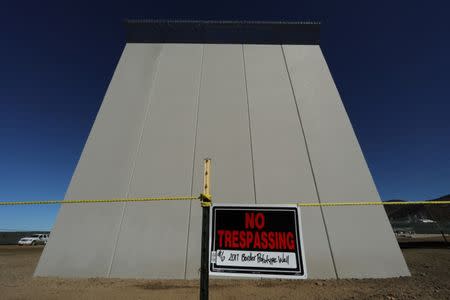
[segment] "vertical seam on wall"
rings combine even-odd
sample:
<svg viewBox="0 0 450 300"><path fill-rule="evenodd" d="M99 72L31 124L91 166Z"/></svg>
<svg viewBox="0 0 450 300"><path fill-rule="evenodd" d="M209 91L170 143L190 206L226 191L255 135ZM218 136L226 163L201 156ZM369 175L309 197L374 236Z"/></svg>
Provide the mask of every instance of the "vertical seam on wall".
<svg viewBox="0 0 450 300"><path fill-rule="evenodd" d="M245 59L244 50L244 46L242 43L242 50L243 66L244 76L245 88L247 104L248 122L249 128L250 148L251 159L252 167L253 182L254 198L255 204L257 203L256 199L256 185L255 181L256 181L255 177L254 162L253 148L252 135L251 124L250 113L250 109L248 91L247 77Z"/></svg>
<svg viewBox="0 0 450 300"><path fill-rule="evenodd" d="M132 180L133 180L135 168L136 168L136 163L139 152L141 145L144 131L146 122L148 117L151 100L154 90L154 83L156 79L159 67L160 59L162 54L163 46L161 46L160 52L157 58L156 66L149 92L148 102L145 113L144 118L142 125L137 147L134 157L133 164L125 196L126 199L129 195L130 189ZM112 270L112 266L116 256L117 245L119 240L119 238L121 231L125 213L127 205L126 201L124 204L123 202L121 217L118 230L116 235L115 242L112 255L110 261L108 269L107 277L109 278Z"/></svg>
<svg viewBox="0 0 450 300"><path fill-rule="evenodd" d="M306 150L312 176L317 197L319 204L321 203L321 200L316 179L310 155L310 153L305 133L302 122L298 103L293 86L292 79L288 68L287 61L283 45L280 45L285 65L286 70L291 88L291 90L296 108L302 133L304 140ZM339 279L336 266L333 252L326 222L323 211L323 206L319 206L324 226L331 257L335 274L337 279Z"/></svg>
<svg viewBox="0 0 450 300"><path fill-rule="evenodd" d="M200 67L199 83L198 87L197 98L197 103L196 120L194 140L193 155L192 169L191 184L190 194L193 195L194 175L195 171L196 153L197 139L198 129L198 125L200 101L200 93L203 74L203 66L204 50L205 46L202 44L202 51ZM184 277L186 280L187 272L188 252L190 232L190 226L191 216L192 202L196 200L190 200L189 202L188 225L187 230L186 249L185 256Z"/></svg>

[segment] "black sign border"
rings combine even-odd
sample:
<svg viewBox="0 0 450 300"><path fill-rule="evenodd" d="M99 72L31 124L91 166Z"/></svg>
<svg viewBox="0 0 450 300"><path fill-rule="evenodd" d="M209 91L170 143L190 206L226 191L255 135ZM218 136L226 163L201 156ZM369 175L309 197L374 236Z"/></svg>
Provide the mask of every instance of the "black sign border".
<svg viewBox="0 0 450 300"><path fill-rule="evenodd" d="M301 236L300 235L299 217L300 211L297 206L275 206L233 205L218 205L213 205L210 220L210 252L215 251L214 247L215 243L215 218L217 209L236 210L248 210L277 211L284 210L293 211L295 218L295 223L296 243L297 247L296 253L297 267L295 270L282 268L263 268L230 266L220 267L215 263L210 263L210 274L221 273L217 275L237 274L245 274L257 276L260 275L282 276L305 277L305 268L303 258L304 247L300 240Z"/></svg>

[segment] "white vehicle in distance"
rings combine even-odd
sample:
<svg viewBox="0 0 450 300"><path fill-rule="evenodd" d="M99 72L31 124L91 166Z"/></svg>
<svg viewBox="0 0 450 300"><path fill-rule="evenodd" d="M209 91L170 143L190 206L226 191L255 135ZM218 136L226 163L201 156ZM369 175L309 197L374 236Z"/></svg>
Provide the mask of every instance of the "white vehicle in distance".
<svg viewBox="0 0 450 300"><path fill-rule="evenodd" d="M48 238L48 234L34 234L29 237L24 237L19 240L18 243L19 246L26 245L30 246L39 245L45 245L47 242Z"/></svg>

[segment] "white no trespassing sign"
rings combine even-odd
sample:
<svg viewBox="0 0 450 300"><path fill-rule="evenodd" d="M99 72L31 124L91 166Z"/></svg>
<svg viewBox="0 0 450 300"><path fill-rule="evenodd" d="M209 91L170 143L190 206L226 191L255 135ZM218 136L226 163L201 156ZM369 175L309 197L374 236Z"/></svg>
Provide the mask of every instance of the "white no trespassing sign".
<svg viewBox="0 0 450 300"><path fill-rule="evenodd" d="M294 205L270 206L220 205L212 205L210 217L210 274L224 276L258 277L277 278L290 278L303 279L307 277L301 229L300 208Z"/></svg>

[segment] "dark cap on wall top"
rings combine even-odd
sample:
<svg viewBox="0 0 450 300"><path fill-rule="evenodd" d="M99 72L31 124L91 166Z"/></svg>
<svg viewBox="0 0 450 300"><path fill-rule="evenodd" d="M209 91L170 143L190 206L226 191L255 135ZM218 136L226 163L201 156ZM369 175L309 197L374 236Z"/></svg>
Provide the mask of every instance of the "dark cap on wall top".
<svg viewBox="0 0 450 300"><path fill-rule="evenodd" d="M212 21L168 20L125 20L126 34L126 39L127 43L193 43L226 44L286 44L319 45L320 27L320 23L316 22L276 22L254 21Z"/></svg>

